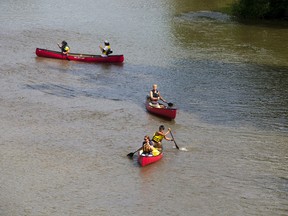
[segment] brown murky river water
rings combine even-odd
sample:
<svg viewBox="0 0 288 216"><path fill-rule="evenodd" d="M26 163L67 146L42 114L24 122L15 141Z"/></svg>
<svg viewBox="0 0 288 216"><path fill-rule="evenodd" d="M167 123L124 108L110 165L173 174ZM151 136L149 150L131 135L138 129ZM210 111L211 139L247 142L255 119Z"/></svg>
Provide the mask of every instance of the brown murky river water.
<svg viewBox="0 0 288 216"><path fill-rule="evenodd" d="M1 0L0 5L0 122L0 216L81 215L188 215L258 215L288 215L288 27L287 22L240 23L227 15L216 12L227 6L231 1L158 0L132 0L37 1ZM120 65L100 64L89 64L35 57L35 47L57 50L57 43L66 40L69 44L72 52L100 54L98 46L105 38L109 40L115 54L125 54L125 63ZM125 156L139 148L145 134L151 135L161 124L172 128L177 145L188 150L178 151L172 142L165 142L165 155L161 161L143 168L138 165L136 154L132 161ZM144 100L153 83L157 83L163 97L175 104L179 110L175 121L168 121L148 114L144 107Z"/></svg>

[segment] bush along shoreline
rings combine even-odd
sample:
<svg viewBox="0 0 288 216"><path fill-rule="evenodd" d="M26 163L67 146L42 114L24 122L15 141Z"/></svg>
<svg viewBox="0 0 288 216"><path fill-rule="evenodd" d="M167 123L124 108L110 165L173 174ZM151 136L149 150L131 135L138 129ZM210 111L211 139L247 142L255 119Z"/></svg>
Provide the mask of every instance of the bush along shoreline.
<svg viewBox="0 0 288 216"><path fill-rule="evenodd" d="M238 18L245 19L271 19L288 20L288 0L239 0L232 3L231 8L231 14L234 16Z"/></svg>

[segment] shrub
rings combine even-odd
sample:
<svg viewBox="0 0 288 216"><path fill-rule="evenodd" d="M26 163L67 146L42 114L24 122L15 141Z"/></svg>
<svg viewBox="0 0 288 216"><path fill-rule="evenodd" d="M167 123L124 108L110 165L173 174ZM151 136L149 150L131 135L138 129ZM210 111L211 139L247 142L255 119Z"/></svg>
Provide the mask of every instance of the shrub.
<svg viewBox="0 0 288 216"><path fill-rule="evenodd" d="M288 9L288 1L286 0L238 0L232 4L232 14L240 18L260 19L267 18L283 18L287 15Z"/></svg>

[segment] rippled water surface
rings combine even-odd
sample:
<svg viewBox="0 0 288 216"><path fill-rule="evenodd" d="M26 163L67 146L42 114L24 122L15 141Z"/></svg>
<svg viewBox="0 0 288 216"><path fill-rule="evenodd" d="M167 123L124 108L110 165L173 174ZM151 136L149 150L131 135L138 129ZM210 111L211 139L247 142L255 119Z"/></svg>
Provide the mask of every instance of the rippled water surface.
<svg viewBox="0 0 288 216"><path fill-rule="evenodd" d="M286 22L274 22L240 23L232 17L218 12L229 5L231 1L162 0L158 1L103 0L67 1L19 1L5 0L0 2L0 59L0 120L0 147L0 215L168 215L288 215L288 183L287 168L288 138L288 97L288 30ZM57 43L66 40L69 44L72 52L100 54L99 46L105 39L109 40L115 54L125 54L124 64L91 64L35 57L35 47L57 50ZM177 150L173 142L164 141L165 153L161 161L143 168L138 165L136 153L131 161L126 155L137 150L146 134L151 136L160 124L170 127L179 147L188 149L184 151ZM143 102L153 83L157 83L163 97L178 107L176 120L170 121L146 113Z"/></svg>

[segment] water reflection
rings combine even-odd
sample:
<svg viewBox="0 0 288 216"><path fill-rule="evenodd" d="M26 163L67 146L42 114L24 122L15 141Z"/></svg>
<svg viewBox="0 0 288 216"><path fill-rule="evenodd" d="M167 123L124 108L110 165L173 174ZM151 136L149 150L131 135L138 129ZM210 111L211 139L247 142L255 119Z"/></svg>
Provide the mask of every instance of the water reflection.
<svg viewBox="0 0 288 216"><path fill-rule="evenodd" d="M288 32L284 25L283 28L271 28L267 26L257 25L245 25L230 20L226 15L213 12L189 12L176 17L175 18L171 30L175 36L177 43L183 48L190 48L192 52L189 56L196 58L217 59L232 62L248 62L260 64L277 65L287 66L287 59L288 53L287 49L283 49L283 44L288 44Z"/></svg>
<svg viewBox="0 0 288 216"><path fill-rule="evenodd" d="M169 0L169 4L171 5L171 10L174 10L176 14L182 13L184 11L188 12L189 11L200 11L207 10L214 11L219 10L226 7L234 1L232 0L220 0L222 1L216 0L182 0L180 4L178 0Z"/></svg>
<svg viewBox="0 0 288 216"><path fill-rule="evenodd" d="M169 76L177 79L177 83L172 79L169 84L174 86L173 90L165 90L172 94L176 90L182 94L175 100L185 111L198 114L203 121L215 124L234 125L252 125L262 129L287 131L288 109L288 100L287 96L288 88L287 82L288 76L288 49L283 49L283 45L288 44L288 37L287 24L275 21L262 23L240 23L226 15L218 12L213 12L229 5L232 1L201 1L183 1L181 5L173 1L174 16L170 26L171 35L170 40L175 48L169 55L175 57L169 69Z"/></svg>

